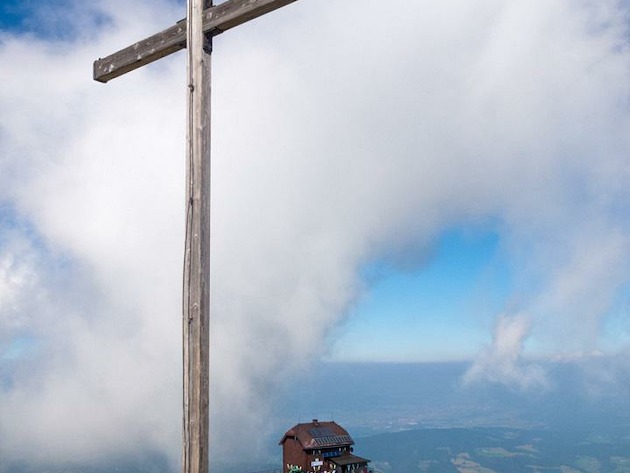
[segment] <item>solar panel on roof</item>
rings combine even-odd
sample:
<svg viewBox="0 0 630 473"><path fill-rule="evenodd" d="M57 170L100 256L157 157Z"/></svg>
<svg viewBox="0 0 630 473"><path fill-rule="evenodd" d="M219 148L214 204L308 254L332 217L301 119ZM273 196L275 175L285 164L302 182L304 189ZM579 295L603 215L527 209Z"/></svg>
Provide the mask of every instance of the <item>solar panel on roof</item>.
<svg viewBox="0 0 630 473"><path fill-rule="evenodd" d="M321 427L317 428L309 429L309 434L314 438L328 437L333 436L335 435L329 427Z"/></svg>
<svg viewBox="0 0 630 473"><path fill-rule="evenodd" d="M353 442L350 436L344 435L340 435L336 436L332 436L320 437L314 438L316 445L320 447L332 446L343 445L351 445Z"/></svg>

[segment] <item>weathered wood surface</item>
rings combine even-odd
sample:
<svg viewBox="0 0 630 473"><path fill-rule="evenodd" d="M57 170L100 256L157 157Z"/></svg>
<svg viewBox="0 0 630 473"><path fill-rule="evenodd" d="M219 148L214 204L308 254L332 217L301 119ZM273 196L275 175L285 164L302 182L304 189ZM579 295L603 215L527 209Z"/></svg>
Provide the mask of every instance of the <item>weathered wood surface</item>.
<svg viewBox="0 0 630 473"><path fill-rule="evenodd" d="M210 49L204 48L206 39L204 34L202 16L205 0L188 0L188 16L190 25L187 32L188 55L187 59L188 95L186 217L186 233L184 266L183 315L183 357L184 386L183 398L182 473L208 473L209 459L209 338L210 299L209 295L210 273L210 90L211 59Z"/></svg>
<svg viewBox="0 0 630 473"><path fill-rule="evenodd" d="M142 40L107 57L96 60L93 67L93 79L104 83L112 79L185 48L187 43L186 30L186 20L181 20L175 25L159 33ZM211 36L215 36L227 30L294 2L297 0L230 0L218 5L206 8L201 14L203 32Z"/></svg>
<svg viewBox="0 0 630 473"><path fill-rule="evenodd" d="M183 370L184 384L183 407L183 440L182 467L183 473L207 473L209 461L209 392L210 242L210 57L212 37L297 0L229 0L217 6L212 6L212 0L188 0L187 15L190 25L184 19L172 27L93 63L94 80L105 82L188 46L188 115L187 138L186 234L184 262L183 321Z"/></svg>

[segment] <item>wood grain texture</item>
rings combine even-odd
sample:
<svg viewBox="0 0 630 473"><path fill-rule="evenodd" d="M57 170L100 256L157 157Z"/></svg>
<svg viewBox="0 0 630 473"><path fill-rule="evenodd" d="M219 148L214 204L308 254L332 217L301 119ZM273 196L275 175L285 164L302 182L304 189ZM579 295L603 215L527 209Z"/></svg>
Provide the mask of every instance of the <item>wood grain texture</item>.
<svg viewBox="0 0 630 473"><path fill-rule="evenodd" d="M188 0L188 15L190 26L187 32L188 54L187 62L188 92L186 217L186 232L184 266L183 313L183 371L184 381L183 398L182 473L207 473L209 460L209 368L210 272L210 138L211 54L204 49L206 39L204 35L202 17L204 0Z"/></svg>
<svg viewBox="0 0 630 473"><path fill-rule="evenodd" d="M161 32L140 41L113 54L95 61L93 67L93 80L104 83L112 79L185 48L187 44L186 30L187 20L181 20L175 25ZM219 5L206 8L201 14L203 32L211 36L215 36L227 30L294 2L298 0L230 0Z"/></svg>
<svg viewBox="0 0 630 473"><path fill-rule="evenodd" d="M182 20L170 28L93 63L94 80L105 82L175 52L188 46L188 93L186 219L186 233L184 259L183 304L183 389L182 473L207 473L209 461L209 369L210 271L210 147L211 47L212 37L297 0L230 0L217 6L212 6L212 0L187 0L187 17L190 21Z"/></svg>

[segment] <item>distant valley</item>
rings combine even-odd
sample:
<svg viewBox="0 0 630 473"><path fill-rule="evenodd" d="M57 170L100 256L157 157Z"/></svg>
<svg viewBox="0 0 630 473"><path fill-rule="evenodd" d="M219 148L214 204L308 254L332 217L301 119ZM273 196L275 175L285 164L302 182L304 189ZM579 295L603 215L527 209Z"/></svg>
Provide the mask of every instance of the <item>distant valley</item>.
<svg viewBox="0 0 630 473"><path fill-rule="evenodd" d="M299 422L314 418L335 420L346 428L356 441L356 453L372 460L371 466L379 473L521 473L630 473L630 371L624 368L623 360L603 359L572 363L550 363L544 366L549 376L549 386L545 389L524 392L498 385L463 386L460 380L468 365L463 363L388 364L384 363L325 363L314 365L290 382L282 392L273 393L272 410L264 415L267 423L263 431L243 432L243 442L259 441L258 447L212 458L211 473L251 473L280 468L281 458L278 441L287 429ZM140 451L132 457L119 457L96 461L71 459L63 465L9 464L0 459L0 473L177 473L178 467L164 452Z"/></svg>
<svg viewBox="0 0 630 473"><path fill-rule="evenodd" d="M359 439L360 452L371 459L374 470L386 473L538 473L630 473L630 428L611 429L605 433L596 434L591 432L536 430L521 430L506 428L475 428L471 429L428 429L379 435Z"/></svg>

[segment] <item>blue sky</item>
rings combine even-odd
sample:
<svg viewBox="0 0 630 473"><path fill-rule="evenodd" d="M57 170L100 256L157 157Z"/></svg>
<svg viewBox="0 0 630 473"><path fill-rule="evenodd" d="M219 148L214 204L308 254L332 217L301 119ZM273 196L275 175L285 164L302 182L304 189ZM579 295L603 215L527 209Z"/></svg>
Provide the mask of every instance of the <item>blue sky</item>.
<svg viewBox="0 0 630 473"><path fill-rule="evenodd" d="M15 28L21 23L22 17L21 13L14 11L18 8L19 2L8 2L3 2L2 9L0 12L0 19L3 30L7 30Z"/></svg>
<svg viewBox="0 0 630 473"><path fill-rule="evenodd" d="M30 0L21 1L15 0L5 0L0 7L0 28L5 32L12 32L17 34L30 33L34 33L44 37L50 38L56 36L50 28L51 24L37 21L39 16L49 10L49 6L44 1ZM72 22L66 22L65 26L70 27ZM62 8L65 2L58 2Z"/></svg>
<svg viewBox="0 0 630 473"><path fill-rule="evenodd" d="M401 269L385 263L372 263L365 269L367 290L351 311L348 321L341 326L339 339L334 340L333 357L358 361L411 361L462 360L472 358L482 345L487 343L492 323L492 314L501 313L507 307L512 285L510 266L501 248L499 234L484 228L469 229L453 229L442 234L429 253L425 263L418 268Z"/></svg>
<svg viewBox="0 0 630 473"><path fill-rule="evenodd" d="M386 12L376 0L302 1L216 38L213 59L213 171L212 328L215 419L223 434L217 448L225 455L244 430L254 431L250 412L266 412L268 398L318 360L393 361L469 360L469 381L505 384L516 389L542 389L546 384L539 358L564 359L627 353L630 340L629 295L630 271L630 141L628 13L625 3L609 0L579 2L547 1L446 0L442 2L396 0ZM184 15L181 1L116 0L87 2L3 2L0 11L0 179L0 359L13 381L0 389L0 419L20 420L21 430L8 432L0 421L0 457L29 444L44 456L94 455L127 449L115 433L130 430L136 440L177 460L180 370L180 306L185 130L185 58L178 54L104 85L92 82L92 61L172 24ZM365 35L376 23L398 26L375 37ZM76 415L93 419L79 428L60 421Z"/></svg>
<svg viewBox="0 0 630 473"><path fill-rule="evenodd" d="M524 281L515 282L514 271L515 260L502 245L500 233L487 226L471 226L447 230L438 237L421 266L404 269L377 260L364 268L366 289L332 339L331 359L349 361L453 361L470 360L485 346L490 344L494 317L498 314L508 314L518 310L524 293L533 289ZM630 307L630 295L627 284L619 288L602 320L602 337L597 349L609 354L617 353L629 341L628 314ZM528 356L538 358L553 355L554 349L533 338L528 341ZM535 287L539 282L534 280L529 283Z"/></svg>

